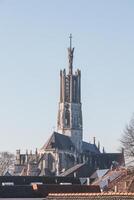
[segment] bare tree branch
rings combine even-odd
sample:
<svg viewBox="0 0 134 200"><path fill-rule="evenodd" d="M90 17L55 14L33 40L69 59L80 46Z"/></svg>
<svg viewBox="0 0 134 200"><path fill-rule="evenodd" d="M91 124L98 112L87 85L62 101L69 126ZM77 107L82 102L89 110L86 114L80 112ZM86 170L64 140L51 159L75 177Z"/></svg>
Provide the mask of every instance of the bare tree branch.
<svg viewBox="0 0 134 200"><path fill-rule="evenodd" d="M120 141L122 146L122 148L124 148L125 157L128 158L134 158L134 115L127 126L126 126L123 134Z"/></svg>

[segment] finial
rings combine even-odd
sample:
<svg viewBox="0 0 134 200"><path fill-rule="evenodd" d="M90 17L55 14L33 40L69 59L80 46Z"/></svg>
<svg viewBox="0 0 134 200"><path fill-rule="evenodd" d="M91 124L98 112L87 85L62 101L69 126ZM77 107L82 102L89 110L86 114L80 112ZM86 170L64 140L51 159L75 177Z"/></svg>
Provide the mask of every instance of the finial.
<svg viewBox="0 0 134 200"><path fill-rule="evenodd" d="M72 74L73 72L73 56L74 48L72 48L72 35L71 33L69 37L70 41L70 47L68 48L68 52L69 66L69 74Z"/></svg>
<svg viewBox="0 0 134 200"><path fill-rule="evenodd" d="M72 35L71 33L69 37L70 39L70 50L72 47Z"/></svg>
<svg viewBox="0 0 134 200"><path fill-rule="evenodd" d="M105 153L105 148L103 146L102 152Z"/></svg>

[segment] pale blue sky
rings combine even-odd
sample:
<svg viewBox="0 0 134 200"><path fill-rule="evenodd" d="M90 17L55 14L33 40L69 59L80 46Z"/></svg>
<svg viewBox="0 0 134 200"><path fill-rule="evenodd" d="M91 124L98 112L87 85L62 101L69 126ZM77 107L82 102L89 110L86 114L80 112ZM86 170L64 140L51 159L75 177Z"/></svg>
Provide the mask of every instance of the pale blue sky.
<svg viewBox="0 0 134 200"><path fill-rule="evenodd" d="M56 124L59 95L59 73L60 69L67 67L67 48L69 44L68 34L73 33L73 45L75 46L74 59L74 68L80 68L82 72L82 95L83 111L84 139L90 142L95 135L107 152L117 151L120 145L119 139L127 122L129 121L134 111L134 6L134 0L42 0L0 0L0 151L7 150L14 152L18 148L23 150L28 149L40 148L45 142L51 134Z"/></svg>

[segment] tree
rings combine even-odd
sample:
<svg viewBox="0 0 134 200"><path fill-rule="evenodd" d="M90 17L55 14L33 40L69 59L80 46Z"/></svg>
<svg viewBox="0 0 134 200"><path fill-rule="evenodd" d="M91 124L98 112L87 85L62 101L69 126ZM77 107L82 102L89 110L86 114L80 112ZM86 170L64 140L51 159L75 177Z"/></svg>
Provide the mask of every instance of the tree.
<svg viewBox="0 0 134 200"><path fill-rule="evenodd" d="M10 171L11 169L9 168L13 168L14 163L15 159L15 158L14 154L7 152L0 152L0 175L3 175L6 171L6 170Z"/></svg>
<svg viewBox="0 0 134 200"><path fill-rule="evenodd" d="M134 159L134 116L133 116L129 123L126 127L122 136L122 137L120 141L121 141L122 147L124 150L124 152L126 159Z"/></svg>

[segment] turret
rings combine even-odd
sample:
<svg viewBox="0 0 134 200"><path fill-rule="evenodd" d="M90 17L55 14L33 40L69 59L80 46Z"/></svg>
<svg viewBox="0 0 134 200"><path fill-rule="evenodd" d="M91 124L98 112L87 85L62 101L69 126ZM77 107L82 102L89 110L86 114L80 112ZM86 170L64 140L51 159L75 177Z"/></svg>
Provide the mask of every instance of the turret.
<svg viewBox="0 0 134 200"><path fill-rule="evenodd" d="M19 149L17 150L16 151L16 163L18 166L21 162L20 157L20 149Z"/></svg>

